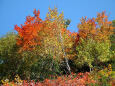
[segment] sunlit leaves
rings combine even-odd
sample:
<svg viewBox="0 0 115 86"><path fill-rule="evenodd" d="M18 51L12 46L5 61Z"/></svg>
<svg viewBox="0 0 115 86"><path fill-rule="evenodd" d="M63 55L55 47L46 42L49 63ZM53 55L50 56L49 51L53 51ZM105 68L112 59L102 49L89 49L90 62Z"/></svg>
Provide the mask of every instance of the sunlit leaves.
<svg viewBox="0 0 115 86"><path fill-rule="evenodd" d="M81 22L78 26L79 30L79 34L81 38L87 38L85 39L89 38L93 38L95 40L100 41L104 41L109 39L109 37L112 33L113 28L111 24L113 22L109 21L108 22L108 18L105 13L106 12L101 12L103 13L98 13L96 18L88 19L87 18L87 17L81 19Z"/></svg>
<svg viewBox="0 0 115 86"><path fill-rule="evenodd" d="M38 31L39 33L41 26L42 28L42 22L41 24L42 21L39 17L40 12L35 10L34 11L34 17L28 16L27 15L26 20L23 26L22 24L21 27L20 27L16 25L15 24L15 28L14 28L18 33L19 37L17 39L17 43L20 47L21 46L20 52L21 51L26 50L30 50L36 46L36 45L40 45L40 37L38 35Z"/></svg>
<svg viewBox="0 0 115 86"><path fill-rule="evenodd" d="M88 66L93 67L93 63L95 62L95 64L99 64L101 62L106 62L110 60L113 56L111 54L110 48L111 44L110 46L110 41L103 42L99 42L92 39L85 40L83 39L79 39L81 40L80 44L76 47L77 53L77 57L75 61L77 65L81 65L80 66L85 64L85 62Z"/></svg>
<svg viewBox="0 0 115 86"><path fill-rule="evenodd" d="M76 39L77 40L76 43L77 45L76 46L77 54L76 61L75 61L77 65L82 65L86 64L90 67L94 67L93 66L95 63L96 65L100 63L101 62L106 62L110 60L113 56L112 52L110 49L111 46L110 39L111 34L113 34L113 29L114 29L111 23L113 22L109 21L108 20L108 16L104 13L106 12L101 12L103 13L98 13L96 18L88 19L87 18L87 17L81 19L81 23L79 24L78 25L79 33L77 34L79 34Z"/></svg>
<svg viewBox="0 0 115 86"><path fill-rule="evenodd" d="M19 52L26 51L35 51L35 53L33 53L42 57L46 57L46 55L50 55L55 59L60 62L66 58L68 59L75 60L76 65L80 65L81 66L85 64L86 64L90 67L93 67L93 62L97 62L95 63L98 64L101 62L106 62L110 60L112 56L111 54L110 47L111 46L110 39L110 35L113 34L113 27L110 20L109 22L108 20L108 16L104 13L106 12L98 13L96 18L87 19L87 17L81 19L81 23L79 24L78 25L78 33L74 32L70 32L67 28L70 23L70 20L66 19L64 19L64 15L62 11L62 13L58 13L57 8L51 9L50 7L49 10L46 16L45 20L42 20L39 15L41 13L38 11L34 10L34 16L27 16L24 25L20 25L22 26L20 27L16 25L15 28L15 29L18 33L17 44L20 48Z"/></svg>

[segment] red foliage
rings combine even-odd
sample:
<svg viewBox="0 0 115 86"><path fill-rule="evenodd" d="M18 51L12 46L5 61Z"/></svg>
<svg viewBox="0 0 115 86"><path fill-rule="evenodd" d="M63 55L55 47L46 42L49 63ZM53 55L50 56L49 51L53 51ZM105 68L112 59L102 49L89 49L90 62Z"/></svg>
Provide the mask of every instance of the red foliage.
<svg viewBox="0 0 115 86"><path fill-rule="evenodd" d="M36 82L32 81L28 82L24 80L22 84L22 85L19 86L84 86L88 85L92 83L94 84L96 82L89 77L89 73L87 72L85 73L80 73L76 76L77 75L72 73L71 75L65 76L58 76L57 79L49 80L51 79L45 79L43 82L39 82L39 81L35 83ZM9 86L8 84L7 86Z"/></svg>

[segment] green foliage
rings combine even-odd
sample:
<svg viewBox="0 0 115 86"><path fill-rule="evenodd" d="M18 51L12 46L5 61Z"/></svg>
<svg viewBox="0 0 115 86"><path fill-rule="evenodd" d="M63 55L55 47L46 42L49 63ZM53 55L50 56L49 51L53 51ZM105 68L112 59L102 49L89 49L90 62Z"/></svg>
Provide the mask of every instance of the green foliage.
<svg viewBox="0 0 115 86"><path fill-rule="evenodd" d="M111 46L111 50L114 51L115 54L115 20L112 21L112 26L114 27L113 32L114 33L110 36ZM110 62L112 64L112 68L115 72L115 56L114 54L114 58L112 58Z"/></svg>
<svg viewBox="0 0 115 86"><path fill-rule="evenodd" d="M115 20L112 21L112 26L115 27Z"/></svg>
<svg viewBox="0 0 115 86"><path fill-rule="evenodd" d="M112 21L112 24L113 28L114 26L113 33L110 37L111 43L111 50L115 51L115 20Z"/></svg>
<svg viewBox="0 0 115 86"><path fill-rule="evenodd" d="M77 52L77 56L75 60L76 65L80 66L84 66L82 65L86 64L90 67L94 67L93 66L98 64L102 62L106 62L110 60L111 59L113 55L111 54L110 47L111 46L109 41L103 42L98 42L92 39L84 40L85 39L80 39L81 41L77 47L76 48Z"/></svg>
<svg viewBox="0 0 115 86"><path fill-rule="evenodd" d="M65 28L67 28L71 22L71 20L70 19L66 19L65 22Z"/></svg>
<svg viewBox="0 0 115 86"><path fill-rule="evenodd" d="M43 57L42 57L37 53L39 49L38 47L36 50L29 52L31 51L27 51L20 53L18 52L18 48L19 49L16 44L16 37L17 35L13 33L10 33L0 39L0 62L1 60L0 67L0 81L1 79L5 79L7 78L11 80L13 80L16 74L18 74L21 78L22 79L37 79L35 80L39 79L42 80L46 78L49 78L49 75L55 75L61 73L60 70L58 61L53 59L52 56L48 55L47 55Z"/></svg>
<svg viewBox="0 0 115 86"><path fill-rule="evenodd" d="M46 79L44 78L49 78L49 75L56 75L61 73L60 71L59 60L58 62L55 58L55 61L51 55L40 56L37 52L37 50L33 50L35 51L26 51L20 54L22 54L22 60L20 66L18 70L18 74L21 78L21 79L25 80L24 79L28 80L32 79L33 80L41 80L39 81Z"/></svg>
<svg viewBox="0 0 115 86"><path fill-rule="evenodd" d="M114 74L114 71L112 71L111 64L109 64L108 67L105 68L99 71L95 70L96 71L92 71L91 75L95 81L96 81L95 86L112 86L112 84L114 81L114 76L113 78Z"/></svg>
<svg viewBox="0 0 115 86"><path fill-rule="evenodd" d="M0 81L1 79L6 80L4 79L14 80L16 74L17 75L18 74L22 80L39 80L41 81L47 78L50 78L53 74L53 76L62 74L67 73L71 74L71 72L79 72L79 69L82 73L90 67L90 69L95 67L96 68L101 68L101 64L107 65L108 63L112 64L112 67L115 67L115 36L115 29L112 28L115 27L115 20L111 25L111 21L107 21L107 17L103 11L101 15L100 12L95 20L95 18L91 19L82 18L81 22L82 23L78 25L79 31L79 33L73 32L73 33L68 30L67 29L71 21L69 19L65 20L64 17L63 13L59 14L57 10L57 8L53 9L53 10L49 8L49 11L47 15L46 14L46 18L43 22L39 17L39 13L41 12L35 10L34 13L34 17L28 16L25 23L21 27L15 26L16 31L17 29L18 35L14 33L9 33L0 39ZM104 86L108 85L109 84L105 81L109 81L108 77L99 75L101 76L101 77L99 81L100 82L104 83ZM82 71L83 67L85 67L84 70L83 69Z"/></svg>
<svg viewBox="0 0 115 86"><path fill-rule="evenodd" d="M43 80L47 78L51 78L49 77L53 75L54 76L55 76L59 74L61 74L60 66L58 61L55 59L55 61L51 55L47 55L46 57L42 57L41 59L37 59L39 60L35 62L31 67L31 79L38 80Z"/></svg>
<svg viewBox="0 0 115 86"><path fill-rule="evenodd" d="M17 52L18 50L18 48L16 44L16 34L14 33L8 33L7 35L1 38L0 39L0 62L1 60L0 67L0 77L1 75L0 79L4 77L8 77L11 78L14 74L15 76L15 72L17 72L17 67L19 66L20 56Z"/></svg>
<svg viewBox="0 0 115 86"><path fill-rule="evenodd" d="M13 80L16 74L19 74L23 80L24 79L30 74L28 73L30 70L31 65L33 64L32 61L34 62L32 56L35 54L29 53L24 53L26 52L21 53L17 52L19 51L19 47L17 46L16 41L17 36L16 34L12 32L13 33L9 33L0 39L0 58L1 62L0 67L0 77L1 75L0 79L4 79L7 78L11 80Z"/></svg>

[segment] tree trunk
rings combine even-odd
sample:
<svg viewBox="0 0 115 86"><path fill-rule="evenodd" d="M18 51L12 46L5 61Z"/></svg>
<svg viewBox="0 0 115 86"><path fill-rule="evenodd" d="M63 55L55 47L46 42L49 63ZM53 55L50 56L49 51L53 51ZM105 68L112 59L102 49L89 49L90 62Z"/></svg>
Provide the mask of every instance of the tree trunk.
<svg viewBox="0 0 115 86"><path fill-rule="evenodd" d="M67 71L68 69L69 74L71 74L71 69L69 65L68 58L66 57L66 53L64 49L64 46L62 36L60 31L60 40L61 40L62 52L64 53L64 57L66 65Z"/></svg>

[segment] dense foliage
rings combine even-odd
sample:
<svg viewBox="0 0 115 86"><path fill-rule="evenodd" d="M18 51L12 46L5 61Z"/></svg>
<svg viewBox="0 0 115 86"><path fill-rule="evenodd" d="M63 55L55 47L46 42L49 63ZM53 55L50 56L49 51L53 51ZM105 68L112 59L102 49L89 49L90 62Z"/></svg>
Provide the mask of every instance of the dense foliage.
<svg viewBox="0 0 115 86"><path fill-rule="evenodd" d="M115 28L115 22L113 21L108 21L108 16L104 13L106 12L98 13L96 18L87 19L87 17L81 19L81 23L78 24L78 32L70 32L67 28L71 22L69 19L64 19L64 15L63 12L59 14L56 7L53 9L49 8L49 11L46 16L45 20L40 19L40 11L34 10L34 16L27 16L25 21L23 25L19 26L15 25L14 29L18 32L17 34L13 32L9 33L6 35L0 38L0 83L7 84L7 83L11 84L12 83L16 84L17 80L19 80L18 83L23 83L27 84L27 82L23 82L26 80L31 81L29 80L42 81L44 82L38 82L39 86L43 86L45 85L49 86L60 85L65 86L65 84L70 85L74 85L76 84L86 86L84 85L94 84L98 86L104 84L104 86L109 86L110 82L113 84L114 78L112 75L114 76L115 58L114 34ZM108 75L107 76L100 73L105 71ZM80 73L77 75L78 72L87 72L85 73ZM109 65L110 63L109 68L105 68ZM113 68L113 72L111 67L111 64ZM72 72L76 73L75 76ZM8 82L11 81L14 80L14 82ZM53 79L54 80L49 80L49 79ZM86 73L89 72L90 70L90 73Z"/></svg>

